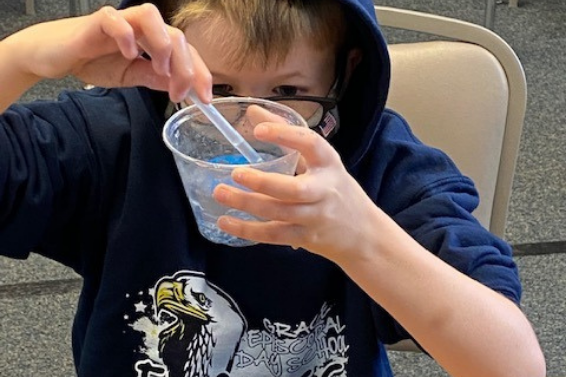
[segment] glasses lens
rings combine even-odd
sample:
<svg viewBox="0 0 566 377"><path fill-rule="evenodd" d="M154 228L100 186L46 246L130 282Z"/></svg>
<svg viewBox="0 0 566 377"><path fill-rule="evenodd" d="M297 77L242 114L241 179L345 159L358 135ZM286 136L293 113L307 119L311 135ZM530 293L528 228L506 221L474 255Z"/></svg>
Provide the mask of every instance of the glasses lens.
<svg viewBox="0 0 566 377"><path fill-rule="evenodd" d="M311 101L288 100L278 101L278 102L291 108L301 115L306 121L309 127L315 127L321 122L324 111L323 106L317 102Z"/></svg>
<svg viewBox="0 0 566 377"><path fill-rule="evenodd" d="M245 114L245 107L238 103L226 103L224 104L217 104L216 108L222 115L230 124L234 125L242 121L242 119ZM211 122L206 115L200 112L196 112L192 118L192 122L200 124L211 124Z"/></svg>

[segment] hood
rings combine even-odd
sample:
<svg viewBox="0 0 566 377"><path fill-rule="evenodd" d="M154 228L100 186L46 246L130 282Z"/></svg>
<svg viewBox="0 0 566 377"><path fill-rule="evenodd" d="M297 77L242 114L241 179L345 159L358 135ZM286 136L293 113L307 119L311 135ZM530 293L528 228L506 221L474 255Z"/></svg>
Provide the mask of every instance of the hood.
<svg viewBox="0 0 566 377"><path fill-rule="evenodd" d="M390 73L390 63L385 39L382 34L375 15L373 0L336 0L343 4L347 10L347 19L357 34L356 39L363 52L362 60L355 71L346 90L344 97L339 106L341 121L341 126L338 132L330 141L340 153L344 162L349 169L353 169L360 161L366 153L378 131L382 113L384 109L389 87ZM171 7L172 0L152 0L151 2L159 8L166 20L173 10ZM142 0L123 0L118 8L122 8L147 2Z"/></svg>

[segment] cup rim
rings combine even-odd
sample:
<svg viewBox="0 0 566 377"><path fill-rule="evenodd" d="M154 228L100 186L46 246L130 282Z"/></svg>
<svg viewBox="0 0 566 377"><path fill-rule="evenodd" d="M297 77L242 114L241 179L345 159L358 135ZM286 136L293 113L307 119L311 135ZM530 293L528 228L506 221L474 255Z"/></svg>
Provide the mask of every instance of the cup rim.
<svg viewBox="0 0 566 377"><path fill-rule="evenodd" d="M213 166L217 168L228 168L233 169L235 165L231 164L212 162L206 161L189 156L182 153L175 148L167 138L167 131L172 127L173 123L195 109L200 111L195 103L177 111L167 119L162 131L162 139L169 150L176 156L186 161L204 165L205 166ZM219 97L212 100L211 104L234 103L242 102L263 104L278 108L294 115L302 123L293 126L303 127L308 128L308 125L302 116L296 111L290 107L277 102L261 98L246 96L248 97L239 97L232 96L228 97ZM238 164L238 167L261 166L265 164L269 164L299 152L294 150L290 153L284 155L272 160L264 161L257 163L252 163L248 162L244 164Z"/></svg>

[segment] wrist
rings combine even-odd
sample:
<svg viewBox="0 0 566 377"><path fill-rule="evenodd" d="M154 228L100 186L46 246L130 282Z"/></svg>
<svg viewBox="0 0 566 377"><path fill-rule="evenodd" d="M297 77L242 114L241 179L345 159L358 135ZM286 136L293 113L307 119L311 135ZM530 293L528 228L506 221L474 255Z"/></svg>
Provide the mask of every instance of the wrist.
<svg viewBox="0 0 566 377"><path fill-rule="evenodd" d="M355 234L350 234L350 243L348 248L342 252L338 254L339 256L335 262L345 270L353 269L357 270L359 266L367 265L368 263L375 264L377 260L383 258L386 251L390 244L396 242L391 238L395 236L391 231L392 226L398 227L388 215L375 205L366 206L367 211L363 219L355 224L356 230Z"/></svg>
<svg viewBox="0 0 566 377"><path fill-rule="evenodd" d="M16 101L30 88L38 82L41 78L25 69L26 65L21 60L22 53L17 38L8 37L0 42L0 88L2 88L2 95L0 98L0 112L2 112L9 106Z"/></svg>
<svg viewBox="0 0 566 377"><path fill-rule="evenodd" d="M366 221L360 225L361 229L355 238L356 242L347 253L342 253L340 260L335 261L345 272L355 280L365 280L370 275L375 284L385 287L405 274L410 274L424 266L437 262L435 258L415 240L386 213L377 206L373 206Z"/></svg>
<svg viewBox="0 0 566 377"><path fill-rule="evenodd" d="M25 34L21 31L7 37L0 42L0 54L3 62L2 66L5 73L9 73L16 76L19 81L24 80L33 84L34 84L43 79L32 71L33 61L33 51L29 52L27 46Z"/></svg>

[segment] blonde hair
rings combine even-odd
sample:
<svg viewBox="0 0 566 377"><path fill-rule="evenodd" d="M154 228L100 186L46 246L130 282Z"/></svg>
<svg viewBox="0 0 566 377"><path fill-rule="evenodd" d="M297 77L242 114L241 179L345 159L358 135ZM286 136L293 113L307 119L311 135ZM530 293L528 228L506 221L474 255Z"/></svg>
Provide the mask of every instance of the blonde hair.
<svg viewBox="0 0 566 377"><path fill-rule="evenodd" d="M342 47L346 38L347 27L344 12L341 5L336 1L306 0L185 0L173 14L170 24L184 31L193 22L206 20L206 34L216 43L220 43L228 58L237 66L254 63L264 67L273 59L277 63L283 62L295 41L304 37L312 48L319 50L330 47L337 53ZM236 45L227 43L233 41L234 32L240 37ZM221 23L229 27L217 27Z"/></svg>

